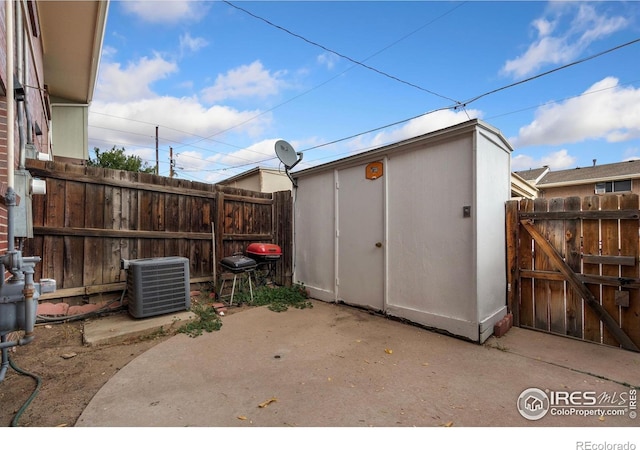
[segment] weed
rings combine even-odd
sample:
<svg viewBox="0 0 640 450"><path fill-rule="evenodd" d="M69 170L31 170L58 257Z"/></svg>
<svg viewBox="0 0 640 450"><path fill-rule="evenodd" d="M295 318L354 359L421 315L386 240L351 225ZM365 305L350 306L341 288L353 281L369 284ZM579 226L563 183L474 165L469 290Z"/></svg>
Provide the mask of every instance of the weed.
<svg viewBox="0 0 640 450"><path fill-rule="evenodd" d="M268 286L263 286L256 289L253 293L253 300L251 300L250 294L246 292L242 292L239 297L240 302L245 303L251 306L268 306L269 309L275 312L281 312L286 311L289 307L293 307L299 309L309 308L313 306L311 302L307 300L309 296L303 284L295 284L289 287L281 286L274 287Z"/></svg>
<svg viewBox="0 0 640 450"><path fill-rule="evenodd" d="M170 334L163 328L165 327L160 327L160 328L147 334L140 337L139 340L141 341L145 341L154 340L158 338L167 336Z"/></svg>
<svg viewBox="0 0 640 450"><path fill-rule="evenodd" d="M252 300L249 292L240 292L235 295L239 304L244 303L250 306L266 306L271 310L277 312L281 312L285 311L290 307L301 309L313 307L312 303L308 299L308 294L303 284L296 284L290 287L277 286L279 287L263 286L254 290ZM178 328L177 332L186 334L191 337L196 337L201 335L203 331L210 332L219 330L222 326L222 321L216 313L214 308L205 301L207 295L201 295L201 298L196 298L192 304L191 310L198 318Z"/></svg>
<svg viewBox="0 0 640 450"><path fill-rule="evenodd" d="M499 342L498 341L494 347L495 348L499 350L504 352L508 352L509 350L510 349Z"/></svg>
<svg viewBox="0 0 640 450"><path fill-rule="evenodd" d="M197 317L196 319L182 326L178 329L178 333L184 333L191 337L196 337L202 335L203 331L210 332L219 330L222 326L222 321L217 315L214 308L207 304L193 303L191 310Z"/></svg>

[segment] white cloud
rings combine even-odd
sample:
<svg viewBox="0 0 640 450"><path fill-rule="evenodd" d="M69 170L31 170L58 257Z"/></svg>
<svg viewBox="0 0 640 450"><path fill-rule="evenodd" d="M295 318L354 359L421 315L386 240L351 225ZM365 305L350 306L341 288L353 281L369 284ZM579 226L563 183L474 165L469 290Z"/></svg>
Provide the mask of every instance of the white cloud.
<svg viewBox="0 0 640 450"><path fill-rule="evenodd" d="M598 11L592 4L574 3L563 4L559 7L552 2L553 7L549 9L552 18L538 18L532 22L532 26L535 30L537 37L523 54L506 62L501 70L501 74L518 78L527 76L537 71L542 67L551 64L558 65L570 62L578 57L593 42L608 36L624 28L630 23L627 18L620 16L606 16L604 12ZM560 26L568 14L573 16L569 24L565 27Z"/></svg>
<svg viewBox="0 0 640 450"><path fill-rule="evenodd" d="M207 40L199 37L195 38L191 37L190 33L186 33L180 36L180 50L181 54L189 52L196 52L201 49L207 46L208 44Z"/></svg>
<svg viewBox="0 0 640 450"><path fill-rule="evenodd" d="M186 20L198 20L205 15L209 7L208 2L199 2L191 0L160 0L152 1L143 0L139 1L128 1L118 2L126 12L133 14L145 21L152 23L164 23L171 24Z"/></svg>
<svg viewBox="0 0 640 450"><path fill-rule="evenodd" d="M580 40L587 45L599 39L604 38L626 27L630 22L628 18L620 16L608 17L604 14L596 9L593 5L585 4L580 3L579 6L579 11L572 24L579 34Z"/></svg>
<svg viewBox="0 0 640 450"><path fill-rule="evenodd" d="M336 63L340 58L336 55L332 53L327 52L320 54L317 58L317 62L321 65L325 66L327 69L332 70L335 66Z"/></svg>
<svg viewBox="0 0 640 450"><path fill-rule="evenodd" d="M554 22L544 18L533 20L532 25L536 30L539 36L546 36L550 34L554 30L555 26Z"/></svg>
<svg viewBox="0 0 640 450"><path fill-rule="evenodd" d="M158 126L160 150L171 146L180 153L179 166L204 170L213 168L215 164L235 166L266 158L265 154L246 149L234 151L235 145L225 144L231 132L249 140L255 139L271 126L272 114L258 109L242 110L219 104L206 106L196 96L186 97L160 96L152 88L153 83L178 71L177 64L166 61L157 54L150 58L142 58L123 68L119 63L106 63L101 66L100 79L89 115L90 147L109 148L115 146L122 147L148 161L148 149L155 146L155 130ZM270 156L274 156L272 147Z"/></svg>
<svg viewBox="0 0 640 450"><path fill-rule="evenodd" d="M264 167L278 167L279 163L275 155L274 146L277 139L268 139L253 144L248 147L231 152L225 153L218 153L211 155L201 151L180 151L175 154L176 168L179 171L183 170L186 173L199 173L199 178L204 174L206 182L214 183L230 177L250 169L257 166Z"/></svg>
<svg viewBox="0 0 640 450"><path fill-rule="evenodd" d="M118 62L102 62L100 69L100 73L95 95L95 100L126 101L155 97L149 85L154 82L163 79L178 71L177 65L164 59L156 53L152 58L143 57L139 61L129 64L124 70Z"/></svg>
<svg viewBox="0 0 640 450"><path fill-rule="evenodd" d="M174 158L176 162L176 168L180 170L193 171L202 170L207 168L203 166L206 166L209 162L206 157L202 152L196 151L180 151L174 154Z"/></svg>
<svg viewBox="0 0 640 450"><path fill-rule="evenodd" d="M624 151L623 156L623 161L636 160L640 159L640 148L629 148Z"/></svg>
<svg viewBox="0 0 640 450"><path fill-rule="evenodd" d="M622 142L640 137L640 89L619 86L617 78L607 77L593 85L581 95L563 102L539 108L536 112L534 121L528 125L520 128L518 137L511 139L516 148L539 145L559 145L584 141L590 139L604 139L610 142Z"/></svg>
<svg viewBox="0 0 640 450"><path fill-rule="evenodd" d="M104 59L108 59L114 57L117 53L117 49L111 46L105 45L102 48L101 53L101 57L104 61Z"/></svg>
<svg viewBox="0 0 640 450"><path fill-rule="evenodd" d="M262 165L269 165L273 166L279 164L275 154L274 146L277 139L268 139L252 144L246 148L237 150L226 154L221 154L214 156L210 161L229 166L248 165L250 166L259 164ZM273 160L266 164L266 160Z"/></svg>
<svg viewBox="0 0 640 450"><path fill-rule="evenodd" d="M89 122L92 139L111 141L115 144L126 143L136 145L147 145L155 139L155 126L159 127L159 135L164 145L203 141L202 137L214 136L230 130L257 136L271 123L271 114L262 114L260 110L242 111L224 106L214 106L207 108L202 105L194 98L157 97L153 98L121 103L97 101L93 103ZM196 143L192 145L211 145L210 140L204 144Z"/></svg>
<svg viewBox="0 0 640 450"><path fill-rule="evenodd" d="M153 148L146 147L134 149L128 149L127 150L125 146L125 154L130 155L138 156L141 160L149 166L155 166L155 149Z"/></svg>
<svg viewBox="0 0 640 450"><path fill-rule="evenodd" d="M278 72L272 73L264 68L260 61L255 61L248 65L244 65L229 71L225 74L218 75L213 86L206 88L202 91L203 98L207 101L213 103L228 99L247 97L257 97L261 98L277 94L284 85L282 78L286 72Z"/></svg>
<svg viewBox="0 0 640 450"><path fill-rule="evenodd" d="M553 170L560 170L569 168L575 166L577 161L576 157L570 155L566 149L562 149L548 154L538 159L537 159L525 154L521 154L511 157L511 167L512 171L526 170L538 168L545 166L549 166Z"/></svg>
<svg viewBox="0 0 640 450"><path fill-rule="evenodd" d="M378 133L372 138L365 143L363 140L358 140L355 144L359 147L375 148L431 132L467 121L471 118L481 118L482 114L479 110L458 111L442 110L413 119L400 127L389 131L385 131Z"/></svg>

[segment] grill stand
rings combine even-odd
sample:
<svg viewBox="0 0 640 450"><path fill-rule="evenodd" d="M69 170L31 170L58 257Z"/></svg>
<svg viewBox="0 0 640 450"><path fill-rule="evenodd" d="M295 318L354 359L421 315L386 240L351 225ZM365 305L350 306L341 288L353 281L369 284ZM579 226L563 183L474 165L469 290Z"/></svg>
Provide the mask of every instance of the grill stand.
<svg viewBox="0 0 640 450"><path fill-rule="evenodd" d="M270 260L272 261L258 262L256 269L256 285L266 285L270 283L275 284L274 280L275 276L275 266L276 260ZM260 279L258 279L258 272L260 275Z"/></svg>
<svg viewBox="0 0 640 450"><path fill-rule="evenodd" d="M248 280L251 301L253 302L253 291L251 277L251 273L254 272L254 268L249 270L246 270L242 272L233 272L232 290L230 295L230 299L229 306L233 306L233 298L234 298L237 279L239 275L244 276L245 274ZM218 296L219 299L222 299L222 293L224 289L225 279L223 279L221 285L220 290Z"/></svg>

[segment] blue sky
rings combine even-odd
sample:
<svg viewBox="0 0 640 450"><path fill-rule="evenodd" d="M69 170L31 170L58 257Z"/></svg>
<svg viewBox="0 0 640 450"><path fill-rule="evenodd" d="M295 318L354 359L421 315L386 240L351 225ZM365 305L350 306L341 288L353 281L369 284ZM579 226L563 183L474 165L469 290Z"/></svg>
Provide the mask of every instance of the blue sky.
<svg viewBox="0 0 640 450"><path fill-rule="evenodd" d="M574 2L392 1L237 1L112 1L109 10L97 85L89 116L89 147L105 150L120 146L155 166L155 131L158 127L160 174L169 176L169 147L173 148L177 177L198 181L216 182L258 166L280 167L273 148L276 140L285 139L305 155L296 170L385 145L478 117L500 130L513 146L512 170L520 170L549 165L553 170L623 161L640 157L640 41L640 3L634 1Z"/></svg>

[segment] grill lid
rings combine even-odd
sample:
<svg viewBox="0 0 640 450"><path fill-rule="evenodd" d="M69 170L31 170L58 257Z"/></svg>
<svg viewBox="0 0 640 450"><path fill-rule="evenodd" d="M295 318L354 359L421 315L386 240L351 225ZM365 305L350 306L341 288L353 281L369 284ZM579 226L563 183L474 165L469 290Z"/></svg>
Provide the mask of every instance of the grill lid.
<svg viewBox="0 0 640 450"><path fill-rule="evenodd" d="M279 258L282 254L281 247L275 244L263 243L251 243L247 248L247 253L252 255L256 255L264 257L275 257Z"/></svg>
<svg viewBox="0 0 640 450"><path fill-rule="evenodd" d="M236 255L223 258L219 263L224 267L234 272L240 272L253 269L255 268L257 264L255 260L251 258L247 257L243 255Z"/></svg>

